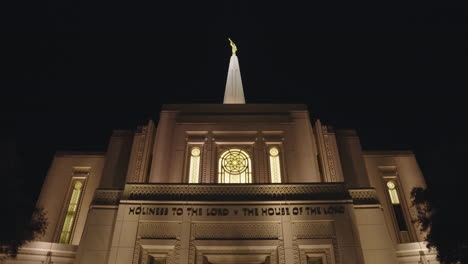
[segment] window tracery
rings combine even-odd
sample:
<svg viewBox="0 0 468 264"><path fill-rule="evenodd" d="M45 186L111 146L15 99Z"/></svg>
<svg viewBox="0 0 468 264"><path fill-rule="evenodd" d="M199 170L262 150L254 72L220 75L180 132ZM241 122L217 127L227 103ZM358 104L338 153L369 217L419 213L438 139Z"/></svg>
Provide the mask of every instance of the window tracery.
<svg viewBox="0 0 468 264"><path fill-rule="evenodd" d="M235 148L227 150L220 155L218 162L218 183L252 183L252 165L250 157L248 153L243 150Z"/></svg>

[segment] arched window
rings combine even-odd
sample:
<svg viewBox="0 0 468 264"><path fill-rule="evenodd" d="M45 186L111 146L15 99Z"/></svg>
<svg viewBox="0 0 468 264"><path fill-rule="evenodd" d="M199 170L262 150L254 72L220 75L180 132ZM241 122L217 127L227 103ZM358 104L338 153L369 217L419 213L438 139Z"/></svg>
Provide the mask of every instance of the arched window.
<svg viewBox="0 0 468 264"><path fill-rule="evenodd" d="M200 159L201 149L198 147L193 147L190 152L191 157L190 155L189 174L189 183L199 183L200 165Z"/></svg>
<svg viewBox="0 0 468 264"><path fill-rule="evenodd" d="M218 183L252 183L252 166L250 156L244 151L240 149L233 148L226 151L221 154L218 163Z"/></svg>
<svg viewBox="0 0 468 264"><path fill-rule="evenodd" d="M271 147L269 150L270 173L271 179L271 183L281 183L281 172L280 159L279 155L280 153L278 148L276 147Z"/></svg>

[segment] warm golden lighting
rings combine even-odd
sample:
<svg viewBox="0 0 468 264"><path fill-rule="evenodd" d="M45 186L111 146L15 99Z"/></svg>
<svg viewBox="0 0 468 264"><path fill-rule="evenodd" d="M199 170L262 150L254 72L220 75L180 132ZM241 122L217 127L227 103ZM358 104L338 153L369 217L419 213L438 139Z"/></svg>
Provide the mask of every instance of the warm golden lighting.
<svg viewBox="0 0 468 264"><path fill-rule="evenodd" d="M250 156L244 151L239 149L229 149L221 154L218 163L218 183L252 183L252 169Z"/></svg>
<svg viewBox="0 0 468 264"><path fill-rule="evenodd" d="M200 159L201 149L198 147L193 147L191 150L190 164L189 173L189 183L199 183L200 163Z"/></svg>
<svg viewBox="0 0 468 264"><path fill-rule="evenodd" d="M227 39L231 42L230 43L232 50L232 55L236 56L234 55L236 55L237 47L233 41L229 38Z"/></svg>
<svg viewBox="0 0 468 264"><path fill-rule="evenodd" d="M73 189L70 200L62 230L59 241L59 243L67 244L70 243L70 239L73 226L76 219L76 214L80 199L80 198L82 191L83 184L81 179L76 179L74 184L73 185Z"/></svg>
<svg viewBox="0 0 468 264"><path fill-rule="evenodd" d="M197 147L193 147L191 152L192 156L199 156L201 152L200 150L201 149Z"/></svg>
<svg viewBox="0 0 468 264"><path fill-rule="evenodd" d="M392 204L400 204L400 203L396 187L395 183L392 181L388 181L387 184L387 186L389 194Z"/></svg>
<svg viewBox="0 0 468 264"><path fill-rule="evenodd" d="M279 149L276 147L271 147L269 150L270 157L269 158L270 163L271 183L281 183L281 171L279 155Z"/></svg>
<svg viewBox="0 0 468 264"><path fill-rule="evenodd" d="M271 147L269 152L271 156L278 156L279 152L278 148L274 147Z"/></svg>

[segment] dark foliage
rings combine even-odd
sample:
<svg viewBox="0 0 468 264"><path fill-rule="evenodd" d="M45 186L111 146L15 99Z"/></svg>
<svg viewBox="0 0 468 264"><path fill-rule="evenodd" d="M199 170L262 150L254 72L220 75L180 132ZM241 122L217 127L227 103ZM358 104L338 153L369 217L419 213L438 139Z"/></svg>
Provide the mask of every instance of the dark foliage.
<svg viewBox="0 0 468 264"><path fill-rule="evenodd" d="M442 263L450 264L451 263L468 263L466 248L466 238L463 229L464 224L460 222L459 218L463 219L463 216L457 217L452 212L448 212L447 207L443 205L442 201L431 189L414 188L411 193L413 200L413 206L415 206L417 210L417 217L416 221L421 225L421 231L427 232L426 240L428 248L435 248L438 252L438 260ZM452 225L447 225L448 221L445 219L450 216L454 217Z"/></svg>
<svg viewBox="0 0 468 264"><path fill-rule="evenodd" d="M40 236L45 234L46 229L47 225L47 221L46 214L43 208L34 208L30 221L25 221L26 218L20 215L16 218L13 219L20 220L12 227L6 227L1 228L0 245L2 245L1 249L2 253L6 254L10 256L15 257L18 251L18 248L27 242L31 241Z"/></svg>
<svg viewBox="0 0 468 264"><path fill-rule="evenodd" d="M458 137L444 138L435 149L429 150L419 155L418 159L425 161L422 167L425 176L430 180L427 188L414 188L411 193L413 201L413 205L417 210L417 217L415 220L420 224L422 232L427 232L426 240L429 248L435 248L438 252L438 258L441 263L468 263L468 226L467 228L468 217L464 210L466 207L465 195L466 177L464 177L464 167L466 155L466 139Z"/></svg>
<svg viewBox="0 0 468 264"><path fill-rule="evenodd" d="M2 212L2 217L0 227L0 250L2 254L6 254L10 256L16 256L18 248L27 242L33 240L39 236L44 234L47 226L46 213L43 208L36 208L33 202L34 200L26 189L24 170L20 165L20 159L16 149L16 144L13 140L0 142L0 167L5 174L2 178L2 183L4 187L0 193L0 199L7 202L0 203L0 212Z"/></svg>

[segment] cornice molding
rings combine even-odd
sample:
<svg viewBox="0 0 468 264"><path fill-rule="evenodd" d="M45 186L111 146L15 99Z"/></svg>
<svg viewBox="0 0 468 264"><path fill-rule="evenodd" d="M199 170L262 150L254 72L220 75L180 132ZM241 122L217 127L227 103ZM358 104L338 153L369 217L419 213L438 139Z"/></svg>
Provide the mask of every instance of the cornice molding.
<svg viewBox="0 0 468 264"><path fill-rule="evenodd" d="M93 205L118 205L121 200L165 201L270 201L293 200L353 200L353 204L360 205L380 204L377 195L376 190L372 188L360 189L351 189L347 190L345 184L341 183L312 183L308 184L232 184L227 185L213 184L127 184L124 191L120 190L100 189L96 190L93 200Z"/></svg>
<svg viewBox="0 0 468 264"><path fill-rule="evenodd" d="M99 189L95 191L95 192L93 200L92 205L118 205L120 201L122 190L113 190L103 189Z"/></svg>
<svg viewBox="0 0 468 264"><path fill-rule="evenodd" d="M351 199L343 183L311 183L309 184L212 184L127 184L123 193L122 200L140 200L163 201L270 201L293 200L340 200Z"/></svg>
<svg viewBox="0 0 468 264"><path fill-rule="evenodd" d="M377 195L376 190L373 188L368 188L364 189L349 189L349 192L353 200L353 204L359 205L380 204Z"/></svg>

